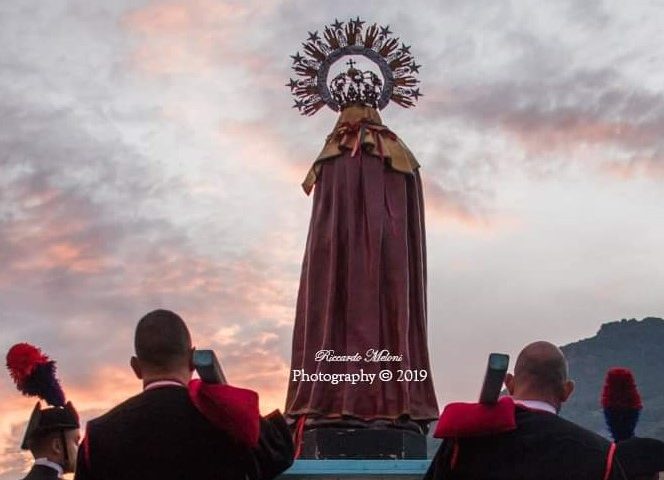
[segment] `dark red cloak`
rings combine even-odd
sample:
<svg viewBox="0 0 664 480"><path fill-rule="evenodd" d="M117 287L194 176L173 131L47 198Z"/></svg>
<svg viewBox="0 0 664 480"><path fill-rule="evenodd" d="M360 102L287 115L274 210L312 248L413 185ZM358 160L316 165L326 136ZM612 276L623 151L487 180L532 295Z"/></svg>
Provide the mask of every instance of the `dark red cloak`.
<svg viewBox="0 0 664 480"><path fill-rule="evenodd" d="M423 195L418 165L407 148L395 135L382 125L376 111L357 107L355 111L344 111L317 162L308 177L315 185L311 219L302 268L294 329L291 369L285 413L292 417L306 416L313 419L408 420L423 423L438 419L439 413L431 376L427 345L426 252ZM316 354L321 350L333 350L335 355L365 355L369 349L388 350L390 355L402 357L401 361L383 362L348 361L337 362L315 361ZM327 381L294 381L293 370L302 370L308 374L375 374L374 383L342 381L335 385ZM425 381L397 381L406 370L417 371L417 378L426 375ZM381 381L378 377L380 370L388 370L394 375L391 381ZM323 153L337 150L340 155L324 158Z"/></svg>

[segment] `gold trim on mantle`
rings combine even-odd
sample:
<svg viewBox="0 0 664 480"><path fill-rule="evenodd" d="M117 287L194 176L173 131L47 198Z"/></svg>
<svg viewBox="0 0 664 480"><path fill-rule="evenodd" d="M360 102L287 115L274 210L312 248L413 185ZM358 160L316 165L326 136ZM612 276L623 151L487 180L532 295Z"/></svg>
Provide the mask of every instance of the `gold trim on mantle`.
<svg viewBox="0 0 664 480"><path fill-rule="evenodd" d="M325 145L307 174L302 186L307 195L311 192L319 176L322 162L340 156L344 150L351 150L354 156L360 147L369 153L382 157L394 170L405 173L411 173L420 167L413 154L408 148L396 135L383 125L378 111L374 108L362 106L351 106L343 110L331 134L327 137Z"/></svg>

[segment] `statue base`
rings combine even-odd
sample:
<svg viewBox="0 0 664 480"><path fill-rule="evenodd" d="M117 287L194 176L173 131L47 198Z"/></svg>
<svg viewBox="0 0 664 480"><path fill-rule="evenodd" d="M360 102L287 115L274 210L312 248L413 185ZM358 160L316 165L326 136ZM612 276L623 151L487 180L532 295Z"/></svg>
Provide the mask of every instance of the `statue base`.
<svg viewBox="0 0 664 480"><path fill-rule="evenodd" d="M302 448L299 458L304 459L427 459L427 440L425 435L411 431L391 428L392 429L355 429L326 427L328 428L312 428L304 432Z"/></svg>

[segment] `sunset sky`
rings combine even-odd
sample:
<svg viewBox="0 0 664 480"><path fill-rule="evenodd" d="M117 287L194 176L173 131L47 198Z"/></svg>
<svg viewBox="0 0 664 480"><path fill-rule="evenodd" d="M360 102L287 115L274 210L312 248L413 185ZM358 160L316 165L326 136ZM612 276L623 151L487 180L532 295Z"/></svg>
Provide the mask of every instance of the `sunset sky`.
<svg viewBox="0 0 664 480"><path fill-rule="evenodd" d="M189 323L196 346L216 349L231 383L259 390L263 412L283 407L288 377L295 299L312 203L299 186L337 117L329 108L311 118L300 117L284 84L291 75L291 58L308 34L335 20L359 16L370 23L389 24L421 64L422 97L414 110L391 105L382 112L383 121L405 141L420 162L425 191L429 282L429 344L439 404L477 397L488 352L501 351L515 355L523 344L540 338L563 344L594 335L604 321L664 315L664 12L656 1L392 1L53 0L0 2L0 346L3 355L15 342L31 341L57 360L64 389L87 420L141 389L128 366L135 323L145 312L158 307L174 309ZM0 480L17 478L27 464L17 447L34 400L22 398L6 374L0 376Z"/></svg>

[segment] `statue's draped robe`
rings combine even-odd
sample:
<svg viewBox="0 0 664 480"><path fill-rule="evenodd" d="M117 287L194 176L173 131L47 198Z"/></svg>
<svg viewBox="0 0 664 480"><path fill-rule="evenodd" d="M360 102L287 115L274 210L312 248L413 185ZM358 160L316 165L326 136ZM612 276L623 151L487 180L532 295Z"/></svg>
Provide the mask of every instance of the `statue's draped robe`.
<svg viewBox="0 0 664 480"><path fill-rule="evenodd" d="M349 107L343 111L336 126L302 186L308 194L314 188L312 213L302 268L294 329L291 370L286 405L286 415L311 419L408 420L423 423L437 419L439 413L431 376L427 343L426 265L425 232L422 187L416 160L406 146L382 124L377 110L365 107ZM386 382L375 378L373 384L341 382L336 385L322 381L311 382L293 381L293 370L303 370L307 374L379 373L383 369L391 370L395 378ZM316 362L315 357L319 350L333 350L335 355L365 355L368 349L389 350L391 355L402 355L402 362ZM426 381L397 381L398 370L426 370Z"/></svg>

